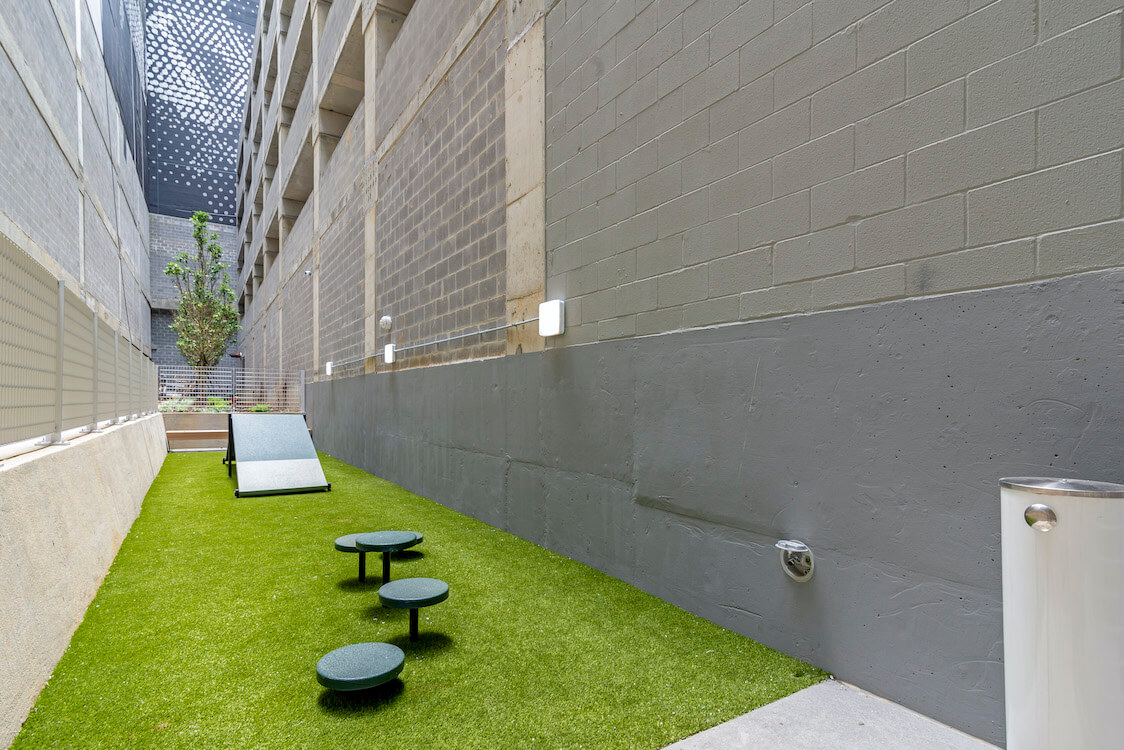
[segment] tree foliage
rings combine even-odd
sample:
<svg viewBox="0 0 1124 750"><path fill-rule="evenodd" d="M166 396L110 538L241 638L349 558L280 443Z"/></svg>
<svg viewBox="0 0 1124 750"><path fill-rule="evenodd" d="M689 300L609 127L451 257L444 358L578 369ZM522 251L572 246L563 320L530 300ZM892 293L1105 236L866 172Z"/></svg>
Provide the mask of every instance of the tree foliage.
<svg viewBox="0 0 1124 750"><path fill-rule="evenodd" d="M235 299L226 268L222 261L222 250L216 233L208 231L209 213L197 210L192 216L193 236L196 246L193 253L181 252L166 267L164 273L174 278L179 294L179 304L171 327L177 334L177 347L188 363L196 367L212 367L218 364L221 357L240 329L234 304Z"/></svg>

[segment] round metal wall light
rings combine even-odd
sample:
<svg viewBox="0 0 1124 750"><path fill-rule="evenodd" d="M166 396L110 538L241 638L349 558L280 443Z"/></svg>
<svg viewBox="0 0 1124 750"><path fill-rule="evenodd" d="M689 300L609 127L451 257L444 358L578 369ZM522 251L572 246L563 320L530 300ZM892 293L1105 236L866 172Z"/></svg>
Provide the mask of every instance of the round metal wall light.
<svg viewBox="0 0 1124 750"><path fill-rule="evenodd" d="M797 540L787 540L781 539L774 544L780 551L781 566L786 575L796 582L807 582L812 577L814 570L814 559L810 548L805 544Z"/></svg>

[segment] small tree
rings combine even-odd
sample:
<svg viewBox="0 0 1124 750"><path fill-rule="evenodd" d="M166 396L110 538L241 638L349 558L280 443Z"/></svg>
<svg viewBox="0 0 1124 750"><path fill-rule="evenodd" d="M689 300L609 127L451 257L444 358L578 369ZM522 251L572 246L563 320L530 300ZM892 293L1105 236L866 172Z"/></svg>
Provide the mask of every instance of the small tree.
<svg viewBox="0 0 1124 750"><path fill-rule="evenodd" d="M217 233L209 232L207 225L210 218L208 212L198 211L192 215L193 235L196 246L194 253L182 252L165 268L165 274L174 278L179 294L179 303L171 329L177 333L177 347L188 363L195 367L214 367L240 329L234 304L235 298L225 266L222 261L222 249L217 240Z"/></svg>

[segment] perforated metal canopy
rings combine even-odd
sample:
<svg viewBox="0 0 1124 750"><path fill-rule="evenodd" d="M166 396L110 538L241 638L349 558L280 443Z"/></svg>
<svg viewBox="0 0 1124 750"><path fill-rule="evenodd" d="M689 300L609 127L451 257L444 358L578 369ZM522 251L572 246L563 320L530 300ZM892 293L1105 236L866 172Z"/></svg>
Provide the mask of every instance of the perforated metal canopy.
<svg viewBox="0 0 1124 750"><path fill-rule="evenodd" d="M297 414L231 414L229 419L227 460L234 465L237 474L238 488L235 494L239 496L282 494L330 490L314 447L304 416Z"/></svg>

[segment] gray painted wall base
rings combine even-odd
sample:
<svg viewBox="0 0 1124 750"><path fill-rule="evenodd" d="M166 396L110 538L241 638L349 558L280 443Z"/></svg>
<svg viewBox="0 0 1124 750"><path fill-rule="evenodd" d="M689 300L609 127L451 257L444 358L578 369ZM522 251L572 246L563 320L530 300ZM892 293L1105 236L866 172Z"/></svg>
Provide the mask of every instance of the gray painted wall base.
<svg viewBox="0 0 1124 750"><path fill-rule="evenodd" d="M491 360L324 382L309 386L308 415L320 449L427 497L612 574L693 612L834 672L846 680L994 743L1003 741L1003 713L998 478L1005 475L1063 475L1124 482L1124 363L1121 356L1124 273L1116 271L998 289L576 347ZM773 542L779 538L800 538L816 552L816 577L804 585L784 577Z"/></svg>

